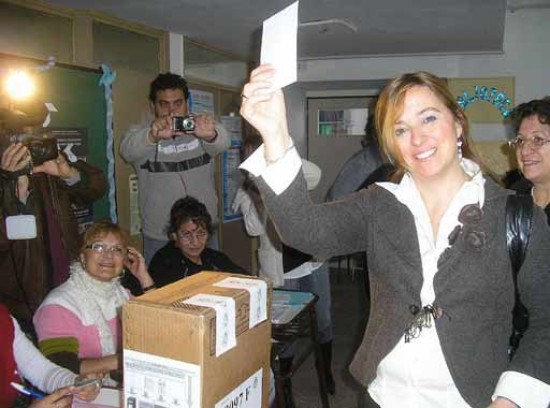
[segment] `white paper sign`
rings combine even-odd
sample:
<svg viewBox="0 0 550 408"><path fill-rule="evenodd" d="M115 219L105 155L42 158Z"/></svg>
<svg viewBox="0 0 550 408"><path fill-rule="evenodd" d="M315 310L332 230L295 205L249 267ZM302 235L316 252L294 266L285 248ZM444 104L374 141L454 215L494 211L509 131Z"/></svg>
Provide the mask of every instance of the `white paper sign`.
<svg viewBox="0 0 550 408"><path fill-rule="evenodd" d="M207 294L198 294L182 301L182 303L213 308L216 314L216 358L228 350L236 346L236 334L235 323L236 319L235 304L235 300L230 297Z"/></svg>
<svg viewBox="0 0 550 408"><path fill-rule="evenodd" d="M260 369L217 403L214 408L257 408L262 406L262 369Z"/></svg>
<svg viewBox="0 0 550 408"><path fill-rule="evenodd" d="M212 113L215 111L214 106L214 95L213 93L195 89L191 89L190 92L189 108L189 112L196 114L205 113Z"/></svg>
<svg viewBox="0 0 550 408"><path fill-rule="evenodd" d="M130 407L161 406L167 408L201 408L201 387L200 366L158 356L126 349L123 353L124 381L124 407Z"/></svg>
<svg viewBox="0 0 550 408"><path fill-rule="evenodd" d="M298 18L298 10L299 2L297 1L263 22L263 27L261 51L261 64L269 63L274 65L277 71L277 75L274 82L275 88L282 88L297 81L297 40Z"/></svg>
<svg viewBox="0 0 550 408"><path fill-rule="evenodd" d="M139 204L139 188L138 179L136 174L130 174L129 177L129 191L130 213L130 234L135 235L141 233L141 220Z"/></svg>
<svg viewBox="0 0 550 408"><path fill-rule="evenodd" d="M267 319L267 283L258 279L249 279L245 278L229 277L212 285L214 286L238 289L248 290L250 299L249 314L249 329L253 328L259 323Z"/></svg>

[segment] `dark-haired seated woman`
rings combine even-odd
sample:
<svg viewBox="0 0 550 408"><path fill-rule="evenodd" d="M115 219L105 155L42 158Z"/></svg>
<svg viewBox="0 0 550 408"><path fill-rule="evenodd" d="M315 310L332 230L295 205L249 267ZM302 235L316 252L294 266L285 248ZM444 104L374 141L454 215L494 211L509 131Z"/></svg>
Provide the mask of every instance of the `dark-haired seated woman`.
<svg viewBox="0 0 550 408"><path fill-rule="evenodd" d="M212 219L204 204L192 197L188 196L175 202L171 209L168 230L169 242L154 255L149 266L149 272L157 287L161 287L202 271L218 271L244 274L248 274L245 270L236 264L226 255L219 251L207 248L206 244L212 232Z"/></svg>

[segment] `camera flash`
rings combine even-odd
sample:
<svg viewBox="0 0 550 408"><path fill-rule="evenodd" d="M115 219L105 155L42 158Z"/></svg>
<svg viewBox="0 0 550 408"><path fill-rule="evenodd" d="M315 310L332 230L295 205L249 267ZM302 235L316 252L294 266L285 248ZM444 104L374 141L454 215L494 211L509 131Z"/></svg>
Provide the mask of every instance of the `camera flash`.
<svg viewBox="0 0 550 408"><path fill-rule="evenodd" d="M34 82L30 75L23 71L17 71L9 74L6 79L5 84L6 91L10 98L17 100L22 100L27 98L33 94L35 87Z"/></svg>

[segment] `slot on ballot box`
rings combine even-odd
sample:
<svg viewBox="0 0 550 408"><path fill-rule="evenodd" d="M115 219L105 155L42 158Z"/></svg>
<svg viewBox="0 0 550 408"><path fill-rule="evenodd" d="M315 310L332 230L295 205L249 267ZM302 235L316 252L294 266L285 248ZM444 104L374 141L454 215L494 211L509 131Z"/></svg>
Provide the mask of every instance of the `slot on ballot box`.
<svg viewBox="0 0 550 408"><path fill-rule="evenodd" d="M218 272L202 272L130 300L123 307L124 406L137 408L144 406L171 408L199 408L203 407L226 408L268 407L270 367L271 305L271 287L264 280L254 277Z"/></svg>

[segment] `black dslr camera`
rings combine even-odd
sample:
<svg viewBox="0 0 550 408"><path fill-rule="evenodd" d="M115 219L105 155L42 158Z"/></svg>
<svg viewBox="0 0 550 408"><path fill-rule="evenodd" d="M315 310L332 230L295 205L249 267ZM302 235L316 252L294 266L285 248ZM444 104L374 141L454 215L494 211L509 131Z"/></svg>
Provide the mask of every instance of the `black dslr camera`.
<svg viewBox="0 0 550 408"><path fill-rule="evenodd" d="M32 138L23 143L28 147L31 157L33 165L39 165L47 161L52 160L57 158L59 153L58 149L57 140L54 138Z"/></svg>
<svg viewBox="0 0 550 408"><path fill-rule="evenodd" d="M32 165L36 166L58 157L58 152L57 139L41 132L33 133L28 133L23 129L27 127L36 128L43 122L48 112L42 103L35 102L23 106L24 111L11 108L0 108L0 153L6 148L8 143L14 143L19 142L28 147L32 161Z"/></svg>
<svg viewBox="0 0 550 408"><path fill-rule="evenodd" d="M20 142L28 148L31 158L33 166L37 166L42 164L47 161L52 160L57 158L59 153L58 150L57 139L50 137L39 137L32 135L17 135L12 137L12 142Z"/></svg>
<svg viewBox="0 0 550 408"><path fill-rule="evenodd" d="M195 124L196 126L195 120L193 116L175 116L173 117L172 118L172 130L177 131L183 132L187 132L195 130Z"/></svg>

